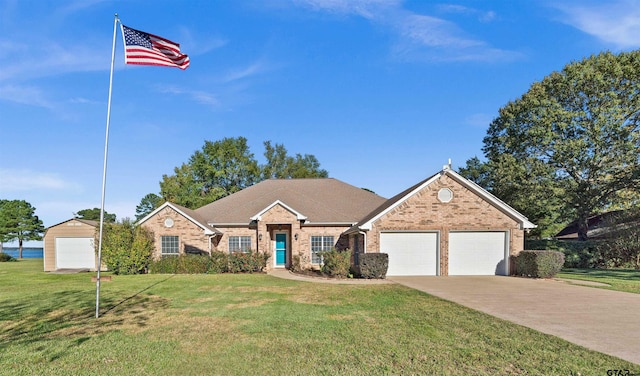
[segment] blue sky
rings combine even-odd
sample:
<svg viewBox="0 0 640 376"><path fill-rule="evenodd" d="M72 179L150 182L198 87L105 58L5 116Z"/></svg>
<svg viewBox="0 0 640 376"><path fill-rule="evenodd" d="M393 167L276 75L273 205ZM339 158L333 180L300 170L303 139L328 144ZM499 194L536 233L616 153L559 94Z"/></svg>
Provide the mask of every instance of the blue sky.
<svg viewBox="0 0 640 376"><path fill-rule="evenodd" d="M481 156L482 140L489 124L502 106L526 92L531 84L568 63L605 50L624 51L640 48L640 1L445 1L351 0L195 1L70 1L0 0L0 198L28 200L47 227L68 219L78 210L100 206L103 156L114 12L125 25L176 41L191 58L191 67L184 71L175 68L124 66L122 38L118 30L110 135L105 209L121 218L135 216L135 207L147 193L159 193L159 181L201 148L205 141L244 135L259 162L263 162L263 140L284 144L290 153L314 154L330 176L388 197L439 171L450 157L455 169L474 156Z"/></svg>

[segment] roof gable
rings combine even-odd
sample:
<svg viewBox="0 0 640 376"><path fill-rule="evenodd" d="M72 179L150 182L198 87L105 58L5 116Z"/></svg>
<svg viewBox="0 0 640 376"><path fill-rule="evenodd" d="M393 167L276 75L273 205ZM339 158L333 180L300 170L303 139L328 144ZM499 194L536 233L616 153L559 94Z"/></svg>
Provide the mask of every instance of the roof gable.
<svg viewBox="0 0 640 376"><path fill-rule="evenodd" d="M314 178L310 179L268 179L211 203L194 211L211 225L219 226L224 225L244 225L255 219L277 204L282 205L308 224L343 224L352 225L381 204L387 200L373 193L332 178Z"/></svg>
<svg viewBox="0 0 640 376"><path fill-rule="evenodd" d="M463 177L448 167L443 170L420 182L391 198L370 213L354 226L349 232L357 230L371 230L373 223L404 202L414 195L433 183L442 176L446 175L463 186L479 196L492 205L510 217L519 222L523 229L534 228L537 226L532 223L523 215L475 183Z"/></svg>
<svg viewBox="0 0 640 376"><path fill-rule="evenodd" d="M147 221L165 208L169 207L196 225L204 230L204 233L208 235L218 234L222 232L212 227L195 212L195 211L167 201L135 224L140 225Z"/></svg>
<svg viewBox="0 0 640 376"><path fill-rule="evenodd" d="M278 205L282 206L284 208L289 211L296 216L297 220L301 220L303 221L307 219L308 218L290 207L279 200L277 200L262 210L254 216L249 219L254 220L261 220L263 215L274 207Z"/></svg>

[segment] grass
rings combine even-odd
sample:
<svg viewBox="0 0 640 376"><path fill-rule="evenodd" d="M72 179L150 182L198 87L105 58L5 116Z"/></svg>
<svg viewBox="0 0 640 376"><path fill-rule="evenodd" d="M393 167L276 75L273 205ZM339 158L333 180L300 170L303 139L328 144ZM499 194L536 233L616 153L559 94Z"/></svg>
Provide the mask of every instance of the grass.
<svg viewBox="0 0 640 376"><path fill-rule="evenodd" d="M101 290L101 318L95 319L95 284L90 282L90 274L59 275L43 273L41 261L23 260L12 263L0 263L0 374L5 375L157 375L243 374L324 375L445 374L450 375L601 375L610 369L628 369L638 374L640 368L628 362L583 348L560 339L500 320L408 288L396 285L341 285L308 283L284 280L261 274L247 275L164 275L114 276L113 282L103 282Z"/></svg>
<svg viewBox="0 0 640 376"><path fill-rule="evenodd" d="M596 287L626 292L636 293L640 293L640 270L630 269L563 269L562 272L557 275L557 277L564 278L597 282L604 283L609 286L594 286Z"/></svg>

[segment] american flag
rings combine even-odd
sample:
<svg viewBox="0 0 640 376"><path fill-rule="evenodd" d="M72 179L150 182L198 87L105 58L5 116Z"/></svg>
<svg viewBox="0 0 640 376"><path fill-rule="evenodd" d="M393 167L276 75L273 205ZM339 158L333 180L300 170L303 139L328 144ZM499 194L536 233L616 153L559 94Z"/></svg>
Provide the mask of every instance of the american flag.
<svg viewBox="0 0 640 376"><path fill-rule="evenodd" d="M187 68L190 64L190 60L188 56L180 52L180 45L164 38L121 25L125 44L125 63L128 64L177 67L183 70Z"/></svg>

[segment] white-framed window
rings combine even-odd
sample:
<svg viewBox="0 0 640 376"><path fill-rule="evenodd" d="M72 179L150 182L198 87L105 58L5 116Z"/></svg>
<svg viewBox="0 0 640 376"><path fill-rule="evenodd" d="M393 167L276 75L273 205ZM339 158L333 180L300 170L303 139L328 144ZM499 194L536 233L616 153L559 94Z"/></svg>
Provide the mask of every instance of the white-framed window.
<svg viewBox="0 0 640 376"><path fill-rule="evenodd" d="M330 251L334 246L334 236L311 236L311 260L312 264L322 264L323 261L320 253L326 251Z"/></svg>
<svg viewBox="0 0 640 376"><path fill-rule="evenodd" d="M161 236L161 255L179 255L179 236Z"/></svg>
<svg viewBox="0 0 640 376"><path fill-rule="evenodd" d="M246 253L250 252L252 243L251 236L229 236L229 253L238 252L242 252Z"/></svg>

